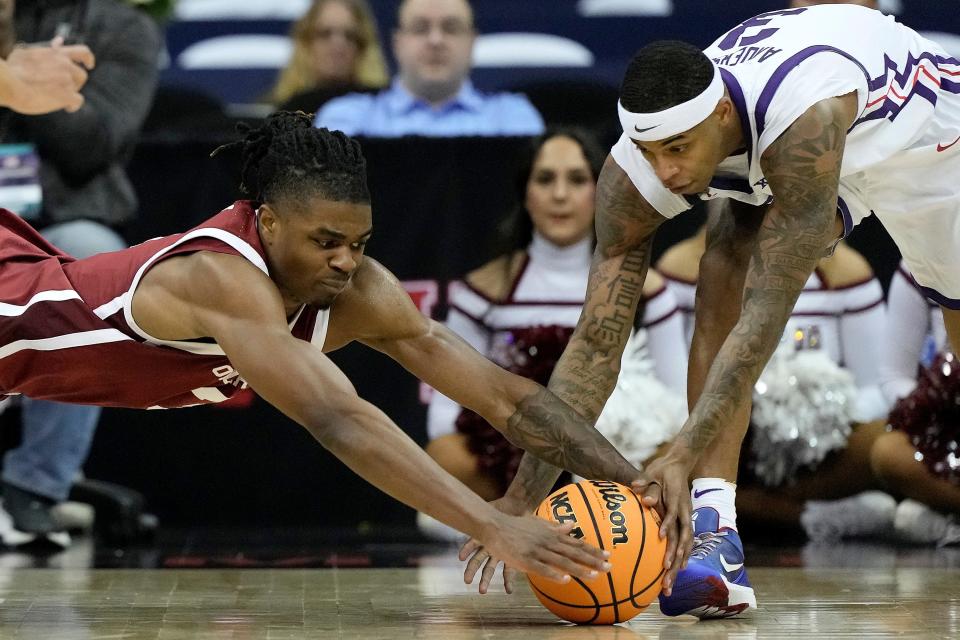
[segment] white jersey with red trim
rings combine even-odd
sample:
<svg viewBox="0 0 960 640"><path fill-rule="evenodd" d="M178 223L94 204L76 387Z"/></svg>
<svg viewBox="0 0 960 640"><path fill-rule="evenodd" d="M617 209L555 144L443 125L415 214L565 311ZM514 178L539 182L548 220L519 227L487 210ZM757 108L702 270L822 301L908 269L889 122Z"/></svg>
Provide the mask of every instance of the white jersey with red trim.
<svg viewBox="0 0 960 640"><path fill-rule="evenodd" d="M960 134L960 124L954 117L940 117L937 103L946 100L960 103L960 63L933 42L877 11L854 5L825 5L772 11L750 18L718 38L704 53L715 62L740 117L746 145L745 152L723 161L703 199L728 197L756 205L767 203L773 195L760 167L760 155L801 115L816 102L855 91L858 97L859 115L847 135L841 174L839 207L847 232L866 215L883 207L871 199L871 175L880 175L885 165L909 164L912 152L945 151ZM690 208L691 201L666 189L625 133L612 149L612 155L648 202L668 218Z"/></svg>
<svg viewBox="0 0 960 640"><path fill-rule="evenodd" d="M886 321L882 287L875 277L841 287L831 288L818 269L808 278L786 325L782 339L798 350L820 350L834 362L850 371L858 388L856 413L858 419L865 421L879 418L886 414L888 406L880 391L880 377L881 350L876 346L883 343ZM664 276L677 301L678 307L683 315L688 346L692 338L696 284L664 272Z"/></svg>

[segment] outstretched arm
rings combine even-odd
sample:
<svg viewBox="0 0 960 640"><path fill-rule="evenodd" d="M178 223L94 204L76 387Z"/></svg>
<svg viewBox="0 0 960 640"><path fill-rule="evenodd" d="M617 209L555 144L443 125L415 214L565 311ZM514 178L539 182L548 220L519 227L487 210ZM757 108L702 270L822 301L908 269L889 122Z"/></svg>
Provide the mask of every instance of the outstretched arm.
<svg viewBox="0 0 960 640"><path fill-rule="evenodd" d="M578 324L550 379L549 388L593 425L596 421L616 383L623 351L630 333L650 261L653 236L664 218L644 200L626 174L609 156L598 179L595 221L597 244L592 263L585 302ZM507 491L508 498L532 511L546 495L562 470L540 458L524 454L516 477Z"/></svg>
<svg viewBox="0 0 960 640"><path fill-rule="evenodd" d="M622 354L630 333L650 261L653 236L664 219L639 193L627 175L609 156L598 180L595 221L597 244L591 267L585 303L577 326L551 377L549 388L574 409L591 425L595 423L617 381ZM507 512L516 513L532 510L547 495L562 469L528 453L523 456L516 476L498 506ZM480 592L487 592L498 558L472 541L461 550L460 559L469 559L465 572L465 581L470 582L482 565ZM679 535L669 533L669 552L680 545ZM637 489L646 482L639 474L631 484ZM509 572L505 567L505 585L509 591ZM668 589L670 573L664 583Z"/></svg>
<svg viewBox="0 0 960 640"><path fill-rule="evenodd" d="M379 281L359 284L358 288L370 290L366 309L358 308L353 315L357 318L366 318L369 326L359 328L369 334L360 341L390 356L419 378L458 403L477 412L514 444L541 459L589 478L608 479L628 484L637 479L638 473L605 438L564 402L535 382L508 372L491 362L443 325L426 318L420 313L392 274L368 259L366 279Z"/></svg>
<svg viewBox="0 0 960 640"><path fill-rule="evenodd" d="M253 265L237 256L201 252L164 261L145 276L134 298L133 311L139 325L158 338L181 339L188 336L212 336L223 349L231 363L257 393L308 430L325 447L366 480L401 501L471 535L479 536L534 572L560 580L566 575L585 576L604 565L601 551L574 543L566 534L569 529L547 527L542 520L504 516L439 467L430 457L381 411L358 397L347 378L317 347L291 336L277 287Z"/></svg>
<svg viewBox="0 0 960 640"><path fill-rule="evenodd" d="M689 470L715 436L751 396L753 386L777 345L800 291L819 260L834 241L837 195L846 131L852 121L856 106L855 95L821 101L810 108L775 141L761 158L762 167L775 196L757 233L756 248L748 266L740 317L710 368L702 394L668 454Z"/></svg>

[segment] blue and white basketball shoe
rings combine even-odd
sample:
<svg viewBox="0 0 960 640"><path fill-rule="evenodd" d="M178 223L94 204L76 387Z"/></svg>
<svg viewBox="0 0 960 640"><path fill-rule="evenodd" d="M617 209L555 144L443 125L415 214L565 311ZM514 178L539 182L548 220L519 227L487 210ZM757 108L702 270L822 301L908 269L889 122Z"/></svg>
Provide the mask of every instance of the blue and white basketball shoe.
<svg viewBox="0 0 960 640"><path fill-rule="evenodd" d="M719 516L714 508L702 507L693 513L695 539L693 549L686 568L678 572L671 596L659 596L661 612L669 616L686 614L704 618L723 618L743 614L756 607L756 598L745 571L743 545L736 530L727 528L719 529Z"/></svg>

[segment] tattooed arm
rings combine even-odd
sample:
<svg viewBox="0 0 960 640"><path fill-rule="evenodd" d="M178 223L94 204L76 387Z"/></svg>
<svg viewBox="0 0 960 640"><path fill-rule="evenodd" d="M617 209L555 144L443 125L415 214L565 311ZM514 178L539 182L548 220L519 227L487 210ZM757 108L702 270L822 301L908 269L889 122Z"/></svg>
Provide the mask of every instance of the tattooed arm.
<svg viewBox="0 0 960 640"><path fill-rule="evenodd" d="M716 434L730 422L740 406L751 398L753 386L776 347L798 296L817 263L834 242L838 186L846 133L856 113L856 95L851 94L818 102L800 116L762 155L761 166L774 194L774 202L769 208L757 233L757 241L747 272L740 318L721 348L708 373L703 392L670 450L674 458L692 467Z"/></svg>
<svg viewBox="0 0 960 640"><path fill-rule="evenodd" d="M609 156L598 179L595 221L597 244L591 267L585 303L576 329L553 373L549 385L551 390L593 425L598 417L617 380L622 353L629 335L649 264L653 235L664 219L639 193L627 175ZM532 511L548 493L562 470L543 459L526 453L522 459L516 476L504 497L498 501L497 507L508 513L518 514ZM470 540L460 550L460 560L468 560L463 576L468 584L482 567L479 589L482 594L487 591L499 560L489 554L476 540ZM644 475L637 473L632 479L618 481L638 489L645 483ZM512 569L504 567L505 590L512 591ZM580 473L583 477L604 479L614 478ZM673 534L670 544L676 546L679 538ZM648 506L655 503L645 499Z"/></svg>
<svg viewBox="0 0 960 640"><path fill-rule="evenodd" d="M423 316L391 273L372 259L366 258L363 271L358 272L350 292L337 300L330 326L345 327L360 341L390 356L412 373L454 401L477 412L514 444L540 458L584 476L609 479L629 485L639 474L605 438L564 402L535 382L510 373L494 364L446 327Z"/></svg>
<svg viewBox="0 0 960 640"><path fill-rule="evenodd" d="M592 263L585 302L578 324L550 379L549 388L593 425L615 385L619 373L621 357L628 338L650 261L652 241L656 230L665 219L640 194L627 175L609 156L598 179L595 221L597 244ZM508 490L507 497L532 511L547 494L562 470L530 455L523 455L516 477Z"/></svg>

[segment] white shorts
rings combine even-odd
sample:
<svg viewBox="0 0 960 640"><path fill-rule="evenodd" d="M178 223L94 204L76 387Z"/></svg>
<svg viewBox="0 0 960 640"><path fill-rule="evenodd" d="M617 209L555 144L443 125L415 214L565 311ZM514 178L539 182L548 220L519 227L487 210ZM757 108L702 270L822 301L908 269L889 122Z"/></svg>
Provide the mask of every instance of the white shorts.
<svg viewBox="0 0 960 640"><path fill-rule="evenodd" d="M928 297L946 308L960 309L960 95L941 91L938 97L934 122L924 133L914 148L901 153L869 172L869 200L875 213L900 250L909 270Z"/></svg>

